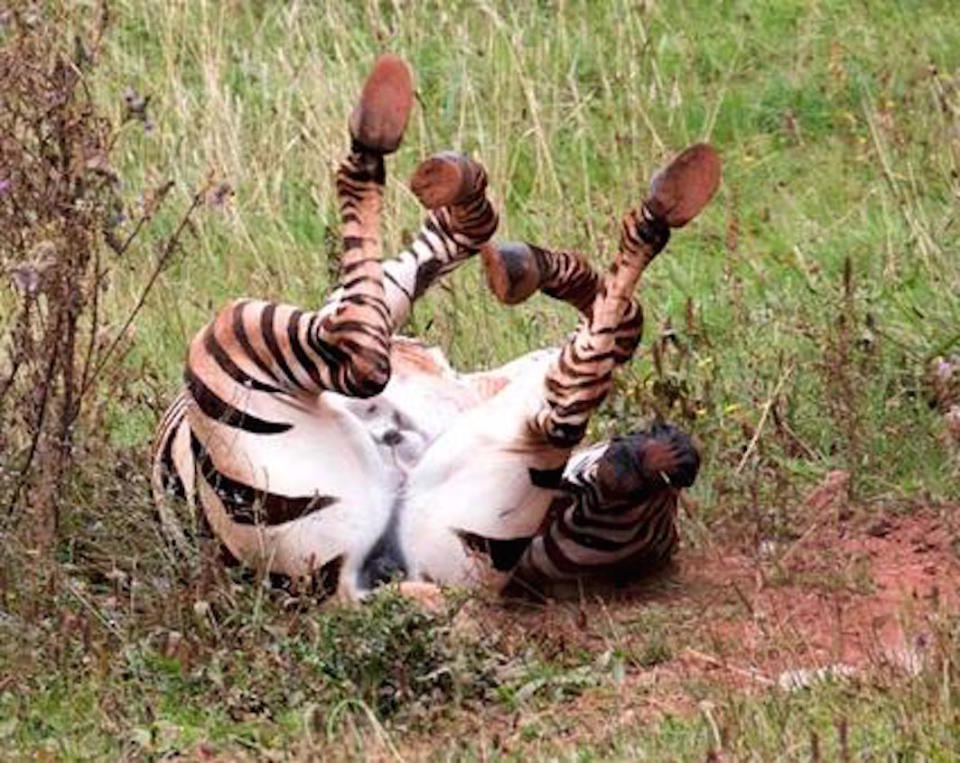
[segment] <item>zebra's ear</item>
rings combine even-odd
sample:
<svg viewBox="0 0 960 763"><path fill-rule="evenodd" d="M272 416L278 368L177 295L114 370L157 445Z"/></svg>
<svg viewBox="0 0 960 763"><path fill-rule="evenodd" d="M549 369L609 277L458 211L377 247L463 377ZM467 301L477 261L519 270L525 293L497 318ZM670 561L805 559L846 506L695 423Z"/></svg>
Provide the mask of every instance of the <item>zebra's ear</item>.
<svg viewBox="0 0 960 763"><path fill-rule="evenodd" d="M656 217L663 220L672 228L683 227L703 209L717 190L721 177L721 160L717 152L710 145L701 143L688 147L665 168L654 177L651 183L651 194L646 203L648 209Z"/></svg>
<svg viewBox="0 0 960 763"><path fill-rule="evenodd" d="M360 98L349 119L350 134L354 141L364 148L376 153L387 154L396 151L402 139L413 103L413 84L411 71L405 60L390 54L379 56L365 83Z"/></svg>

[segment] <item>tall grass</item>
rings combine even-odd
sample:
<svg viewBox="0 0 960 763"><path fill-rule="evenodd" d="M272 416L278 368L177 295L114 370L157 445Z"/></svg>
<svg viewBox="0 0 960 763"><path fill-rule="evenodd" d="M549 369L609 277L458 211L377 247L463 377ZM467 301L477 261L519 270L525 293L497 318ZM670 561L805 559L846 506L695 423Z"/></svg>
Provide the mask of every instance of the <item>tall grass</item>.
<svg viewBox="0 0 960 763"><path fill-rule="evenodd" d="M420 214L405 182L417 160L447 147L473 152L486 163L503 217L500 235L578 249L602 264L612 255L616 217L640 198L651 174L673 151L702 138L716 143L726 161L723 191L698 224L678 235L642 285L650 342L669 323L686 357L672 373L692 401L687 411L709 457L699 496L712 504L711 482L742 493L743 481L728 485L771 394L791 436L769 423L741 470L755 483L769 466L807 482L835 465L852 470L868 496L956 495L956 472L936 435L939 421L927 410L921 383L929 359L957 347L960 277L956 249L958 28L945 7L885 4L869 16L843 2L756 4L565 3L551 8L508 4L280 4L180 3L162 7L130 1L119 5L101 91L118 109L126 86L149 96L153 129L129 141L125 176L137 190L143 166L163 167L185 193L211 169L237 191L231 207L204 220L187 255L169 274L139 326L138 355L174 390L185 343L217 305L238 294L254 294L312 306L324 299L336 250L332 168L345 147L345 115L375 53L388 48L410 59L417 73L418 103L404 147L389 167L386 226L387 250L397 250ZM541 299L507 310L487 295L477 267L471 267L419 307L407 330L442 346L462 369L490 366L563 336L575 323L570 311ZM652 413L657 369L643 356L621 377L626 402L616 409L618 427ZM151 422L142 418L140 427L120 426L126 441L143 441ZM847 261L853 278L846 294L843 273ZM848 346L829 352L840 332ZM861 433L850 441L851 418Z"/></svg>

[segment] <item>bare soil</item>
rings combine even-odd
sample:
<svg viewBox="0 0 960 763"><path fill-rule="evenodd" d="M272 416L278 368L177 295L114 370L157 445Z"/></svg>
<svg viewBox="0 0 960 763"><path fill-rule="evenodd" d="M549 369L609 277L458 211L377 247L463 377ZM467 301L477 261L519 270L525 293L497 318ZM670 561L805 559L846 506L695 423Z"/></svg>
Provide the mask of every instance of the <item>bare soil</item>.
<svg viewBox="0 0 960 763"><path fill-rule="evenodd" d="M485 713L467 721L471 732L492 750L509 751L528 723L548 724L555 740L609 740L626 727L672 714L709 710L704 687L721 685L745 694L770 689L795 690L829 674L850 681L869 671L889 670L913 675L923 666L943 616L959 612L960 598L960 507L926 507L901 514L894 511L853 513L831 495L825 500L815 493L808 497L809 528L794 541L748 548L741 542L718 542L706 550L683 550L672 568L650 581L599 596L582 594L579 600L508 606L472 602L457 616L466 636L514 640L516 649L532 638L558 656L584 653L626 655L628 666L613 690L608 682L536 717L522 713ZM664 641L659 653L651 637Z"/></svg>

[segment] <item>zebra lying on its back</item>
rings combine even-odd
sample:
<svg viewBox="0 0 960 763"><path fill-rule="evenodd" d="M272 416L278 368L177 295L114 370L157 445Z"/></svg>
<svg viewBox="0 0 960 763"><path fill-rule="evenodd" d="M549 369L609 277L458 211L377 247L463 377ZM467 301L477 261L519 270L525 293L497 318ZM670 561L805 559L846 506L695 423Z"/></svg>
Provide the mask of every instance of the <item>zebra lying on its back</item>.
<svg viewBox="0 0 960 763"><path fill-rule="evenodd" d="M429 212L412 245L394 259L381 261L380 219L386 156L399 146L414 97L409 69L400 59L385 55L378 60L349 121L352 148L336 174L344 237L340 286L317 312L258 300L238 300L221 311L190 343L182 388L161 424L155 445L153 485L163 531L175 545L187 545L186 528L195 524L217 536L228 558L298 579L321 576L327 588L351 599L392 578L404 579L409 590L432 583L502 588L512 581L532 585L604 575L626 579L669 559L677 544L675 520L678 491L694 483L699 457L687 435L665 425L576 451L592 414L608 394L615 368L631 359L641 337L643 318L633 294L641 273L667 243L671 229L688 223L710 199L719 183L720 159L704 144L688 149L654 180L650 197L622 219L619 250L609 272L598 274L579 256L524 244L492 245L498 215L486 195L487 175L477 162L446 152L420 164L410 187ZM431 284L479 252L492 292L507 305L521 301L537 290L571 304L582 314L578 328L561 347L537 350L490 372L461 374L450 367L440 351L395 335L416 300ZM170 498L183 497L196 522L180 523Z"/></svg>

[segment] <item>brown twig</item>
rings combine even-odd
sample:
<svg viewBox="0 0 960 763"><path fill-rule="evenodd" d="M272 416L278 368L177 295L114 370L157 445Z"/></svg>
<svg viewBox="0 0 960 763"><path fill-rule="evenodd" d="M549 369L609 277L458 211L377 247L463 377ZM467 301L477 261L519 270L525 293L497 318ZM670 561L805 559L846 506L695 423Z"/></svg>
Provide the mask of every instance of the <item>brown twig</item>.
<svg viewBox="0 0 960 763"><path fill-rule="evenodd" d="M174 232L166 241L163 249L146 283L142 289L137 301L121 327L99 359L93 371L80 390L79 399L81 401L97 379L144 305L158 278L165 269L179 245L180 238L188 226L192 214L200 206L210 185L209 180L203 188L195 193L190 205L182 217L178 226ZM138 225L128 238L130 242L143 225L146 216L138 220Z"/></svg>

